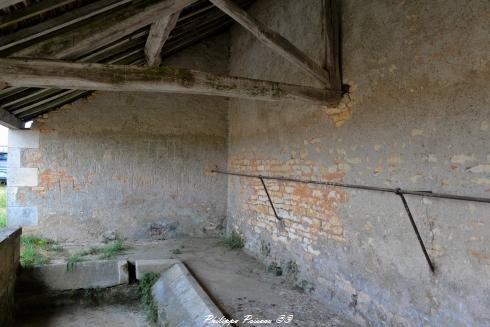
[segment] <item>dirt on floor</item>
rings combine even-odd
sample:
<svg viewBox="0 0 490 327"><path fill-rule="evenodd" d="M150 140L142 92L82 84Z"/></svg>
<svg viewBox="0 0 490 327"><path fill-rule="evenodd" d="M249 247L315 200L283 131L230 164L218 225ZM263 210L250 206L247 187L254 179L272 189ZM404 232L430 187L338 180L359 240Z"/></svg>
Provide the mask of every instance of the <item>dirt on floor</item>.
<svg viewBox="0 0 490 327"><path fill-rule="evenodd" d="M139 259L163 259L174 258L183 261L201 285L220 308L228 317L241 321L236 326L261 326L280 325L274 321L282 316L292 316L292 321L286 325L309 327L324 326L344 327L356 325L330 312L328 307L313 298L310 294L299 291L284 277L268 272L265 266L242 250L231 250L219 245L217 239L189 238L185 239L137 243L130 244L130 248L116 258L133 261ZM65 254L85 250L89 246L73 245L65 245ZM255 320L273 320L272 324L249 323L244 321L250 316ZM63 261L62 257L55 261Z"/></svg>

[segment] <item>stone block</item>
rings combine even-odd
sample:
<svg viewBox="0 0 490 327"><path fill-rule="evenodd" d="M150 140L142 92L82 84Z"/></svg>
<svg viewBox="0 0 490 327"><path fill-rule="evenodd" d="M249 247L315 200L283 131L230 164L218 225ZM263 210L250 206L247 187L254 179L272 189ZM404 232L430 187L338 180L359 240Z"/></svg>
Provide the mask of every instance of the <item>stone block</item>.
<svg viewBox="0 0 490 327"><path fill-rule="evenodd" d="M55 264L35 266L29 269L23 271L19 278L21 289L32 290L55 290L57 291L79 289L104 288L129 283L128 272L128 261L108 260L103 261L93 261L81 262L71 266L67 266L67 264Z"/></svg>
<svg viewBox="0 0 490 327"><path fill-rule="evenodd" d="M7 166L7 167L12 168L18 168L20 167L21 159L20 160L21 154L21 149L19 148L13 147L9 147L8 151Z"/></svg>
<svg viewBox="0 0 490 327"><path fill-rule="evenodd" d="M36 226L38 223L38 212L36 207L7 207L7 224L9 227L20 226Z"/></svg>
<svg viewBox="0 0 490 327"><path fill-rule="evenodd" d="M177 263L170 268L163 272L160 278L155 284L152 289L152 293L154 301L157 306L159 324L174 327L194 327L217 326L212 320L206 320L212 317L219 319L224 316L183 264Z"/></svg>
<svg viewBox="0 0 490 327"><path fill-rule="evenodd" d="M39 148L39 130L17 130L9 129L8 136L8 147L25 148Z"/></svg>
<svg viewBox="0 0 490 327"><path fill-rule="evenodd" d="M9 167L8 170L8 176L7 174L8 181L9 186L27 186L32 187L38 185L38 168L23 168Z"/></svg>

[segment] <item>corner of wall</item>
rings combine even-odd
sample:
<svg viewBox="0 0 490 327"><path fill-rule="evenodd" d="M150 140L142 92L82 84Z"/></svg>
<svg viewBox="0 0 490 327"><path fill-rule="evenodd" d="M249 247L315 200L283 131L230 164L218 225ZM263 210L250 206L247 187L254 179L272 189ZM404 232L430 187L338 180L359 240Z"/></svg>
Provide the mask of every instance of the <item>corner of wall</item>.
<svg viewBox="0 0 490 327"><path fill-rule="evenodd" d="M38 222L38 216L37 207L27 207L22 205L18 200L17 196L19 189L27 187L38 187L38 168L28 167L24 167L22 163L22 152L26 149L39 149L39 130L14 130L10 129L8 135L8 159L7 163L8 167L7 194L7 226L35 226Z"/></svg>

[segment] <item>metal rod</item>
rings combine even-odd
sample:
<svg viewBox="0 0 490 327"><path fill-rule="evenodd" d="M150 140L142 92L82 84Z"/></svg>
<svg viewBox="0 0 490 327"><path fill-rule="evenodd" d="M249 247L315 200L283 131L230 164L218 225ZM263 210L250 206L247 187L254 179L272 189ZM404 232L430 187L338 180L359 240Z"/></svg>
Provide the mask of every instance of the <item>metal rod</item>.
<svg viewBox="0 0 490 327"><path fill-rule="evenodd" d="M366 190L400 194L398 192L402 194L409 195L438 198L485 203L490 203L490 198L475 197L441 193L434 193L430 191L416 191L393 188L389 188L372 186L368 186L353 184L333 182L324 181L304 180L279 176L268 176L239 173L216 170L212 170L212 172L221 174L245 177L266 179L273 180L277 180L311 184L332 186L337 187Z"/></svg>
<svg viewBox="0 0 490 327"><path fill-rule="evenodd" d="M275 207L272 201L266 186L262 176L257 177L259 178L262 184L268 198L269 202L271 206L275 216L277 220L282 220L282 218L278 216L278 215L276 211Z"/></svg>
<svg viewBox="0 0 490 327"><path fill-rule="evenodd" d="M420 245L424 255L432 273L434 273L435 269L433 264L429 256L424 243L421 237L416 224L413 217L403 193L399 192L396 193L400 196L411 223Z"/></svg>

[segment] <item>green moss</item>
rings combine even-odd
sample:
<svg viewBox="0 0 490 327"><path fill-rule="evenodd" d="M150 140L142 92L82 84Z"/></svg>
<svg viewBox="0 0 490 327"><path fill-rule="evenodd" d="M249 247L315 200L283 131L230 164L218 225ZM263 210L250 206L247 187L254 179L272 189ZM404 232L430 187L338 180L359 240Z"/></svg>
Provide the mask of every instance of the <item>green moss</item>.
<svg viewBox="0 0 490 327"><path fill-rule="evenodd" d="M147 320L154 324L158 321L158 311L155 303L154 302L151 289L160 276L156 273L145 273L138 283L138 288L140 300L147 314Z"/></svg>

